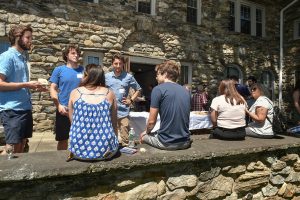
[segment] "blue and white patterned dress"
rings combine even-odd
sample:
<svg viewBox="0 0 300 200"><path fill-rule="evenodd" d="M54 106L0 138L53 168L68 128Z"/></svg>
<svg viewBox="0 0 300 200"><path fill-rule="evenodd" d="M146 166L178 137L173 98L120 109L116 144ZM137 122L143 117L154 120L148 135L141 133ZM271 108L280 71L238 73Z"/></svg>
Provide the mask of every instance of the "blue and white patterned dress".
<svg viewBox="0 0 300 200"><path fill-rule="evenodd" d="M114 132L113 127L111 121L111 116L110 111L111 105L106 98L101 102L97 104L93 104L85 102L82 98L82 95L106 95L104 94L84 94L77 90L80 94L79 99L75 101L73 106L74 108L72 121L70 131L70 139L69 150L73 153L75 157L82 159L103 159L112 157L118 150L118 139Z"/></svg>

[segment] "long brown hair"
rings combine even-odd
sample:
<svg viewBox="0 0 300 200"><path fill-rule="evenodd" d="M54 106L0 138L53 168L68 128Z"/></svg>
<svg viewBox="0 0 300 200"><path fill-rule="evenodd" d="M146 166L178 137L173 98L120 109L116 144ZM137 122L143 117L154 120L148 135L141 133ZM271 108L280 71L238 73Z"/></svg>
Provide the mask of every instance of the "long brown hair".
<svg viewBox="0 0 300 200"><path fill-rule="evenodd" d="M95 88L99 86L105 87L105 74L102 67L95 64L90 64L86 66L85 73L84 71L85 76L79 86L90 87Z"/></svg>
<svg viewBox="0 0 300 200"><path fill-rule="evenodd" d="M235 85L233 81L234 80L224 79L226 80L222 80L219 86L219 94L221 95L225 95L225 99L228 104L230 102L231 105L234 105L234 100L236 101L236 105L243 104L245 104L245 102L244 98L240 95L236 89Z"/></svg>

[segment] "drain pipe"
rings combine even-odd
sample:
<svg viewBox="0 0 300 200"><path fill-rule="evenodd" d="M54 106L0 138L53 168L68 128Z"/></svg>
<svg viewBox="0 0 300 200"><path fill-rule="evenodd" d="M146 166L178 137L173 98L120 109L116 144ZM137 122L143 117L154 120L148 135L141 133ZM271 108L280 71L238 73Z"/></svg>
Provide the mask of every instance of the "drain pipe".
<svg viewBox="0 0 300 200"><path fill-rule="evenodd" d="M295 0L289 4L280 11L280 55L279 68L280 66L279 73L279 108L281 108L282 100L282 86L283 62L283 17L284 11L290 7L291 6L299 0Z"/></svg>

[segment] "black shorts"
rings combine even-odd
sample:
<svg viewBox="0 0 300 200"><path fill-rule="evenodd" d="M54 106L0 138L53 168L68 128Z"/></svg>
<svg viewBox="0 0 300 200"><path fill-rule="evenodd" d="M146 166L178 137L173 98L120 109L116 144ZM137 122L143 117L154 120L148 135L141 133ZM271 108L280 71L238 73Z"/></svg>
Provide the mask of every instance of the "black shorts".
<svg viewBox="0 0 300 200"><path fill-rule="evenodd" d="M21 111L13 110L5 110L0 112L0 119L4 128L5 138L6 144L16 144L21 143L23 139L30 138L32 137L33 128L33 124L32 111L30 110Z"/></svg>
<svg viewBox="0 0 300 200"><path fill-rule="evenodd" d="M55 135L56 142L57 141L59 141L68 140L69 138L70 127L71 125L68 117L64 115L61 115L57 110L56 112L55 130L56 137Z"/></svg>

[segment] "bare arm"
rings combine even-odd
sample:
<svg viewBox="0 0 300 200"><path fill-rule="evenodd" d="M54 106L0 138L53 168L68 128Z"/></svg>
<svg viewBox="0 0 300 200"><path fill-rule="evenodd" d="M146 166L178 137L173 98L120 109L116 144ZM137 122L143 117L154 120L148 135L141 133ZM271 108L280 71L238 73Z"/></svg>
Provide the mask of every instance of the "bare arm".
<svg viewBox="0 0 300 200"><path fill-rule="evenodd" d="M59 103L58 96L58 88L56 84L55 83L51 83L50 88L50 94L51 98L53 101L56 107L60 114L67 116L68 116L68 112L64 106Z"/></svg>
<svg viewBox="0 0 300 200"><path fill-rule="evenodd" d="M117 122L117 107L116 98L113 92L111 90L110 93L111 97L110 98L112 99L111 104L112 102L111 111L111 116L112 124L115 134L118 135Z"/></svg>
<svg viewBox="0 0 300 200"><path fill-rule="evenodd" d="M293 99L294 105L298 113L300 114L300 105L299 105L300 91L299 90L295 90L297 91L293 92Z"/></svg>
<svg viewBox="0 0 300 200"><path fill-rule="evenodd" d="M6 82L6 77L2 74L0 74L0 91L13 91L18 90L23 88L34 89L41 91L44 91L45 89L38 81L22 82Z"/></svg>
<svg viewBox="0 0 300 200"><path fill-rule="evenodd" d="M213 126L214 127L218 126L217 125L217 121L218 113L216 110L212 110L210 115Z"/></svg>
<svg viewBox="0 0 300 200"><path fill-rule="evenodd" d="M135 91L136 92L132 95L131 99L126 99L122 100L122 104L123 103L127 105L129 105L136 100L136 99L140 94L140 90L139 90Z"/></svg>
<svg viewBox="0 0 300 200"><path fill-rule="evenodd" d="M260 106L258 107L256 107L255 113L252 113L247 110L246 111L249 116L255 121L259 123L261 123L265 121L267 117L267 112L269 111L265 108Z"/></svg>
<svg viewBox="0 0 300 200"><path fill-rule="evenodd" d="M146 134L152 133L151 132L154 127L155 126L158 114L158 110L159 112L158 108L152 108L151 106L148 120L146 127L146 131L145 129Z"/></svg>
<svg viewBox="0 0 300 200"><path fill-rule="evenodd" d="M72 122L73 112L74 108L73 107L74 100L76 97L76 92L78 91L74 90L73 90L70 95L70 98L68 104L68 112L69 110L68 114L70 122Z"/></svg>

